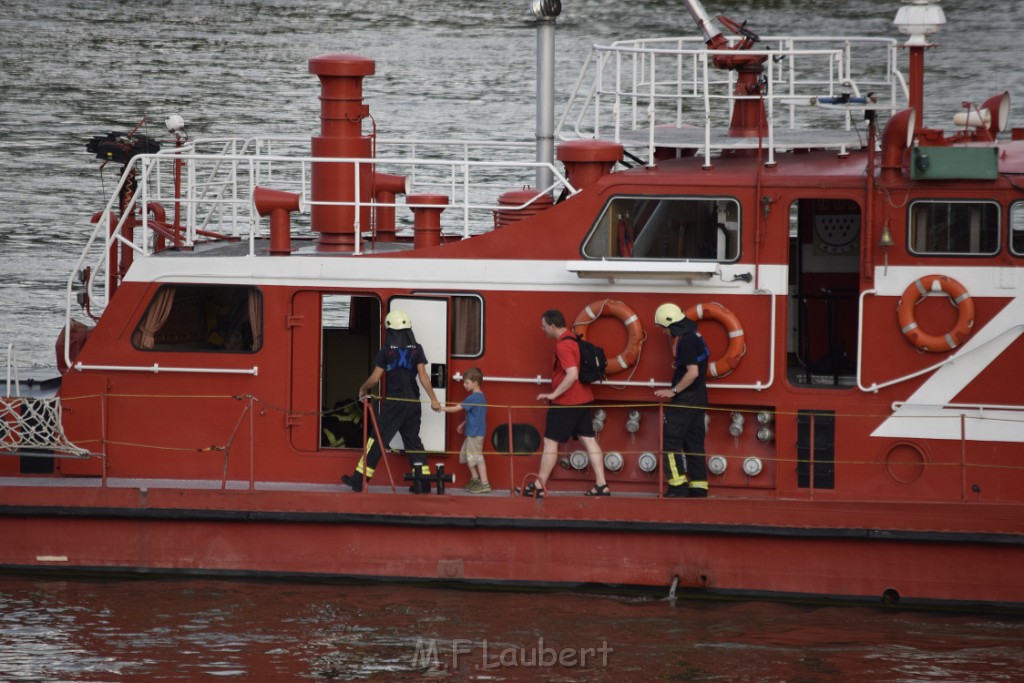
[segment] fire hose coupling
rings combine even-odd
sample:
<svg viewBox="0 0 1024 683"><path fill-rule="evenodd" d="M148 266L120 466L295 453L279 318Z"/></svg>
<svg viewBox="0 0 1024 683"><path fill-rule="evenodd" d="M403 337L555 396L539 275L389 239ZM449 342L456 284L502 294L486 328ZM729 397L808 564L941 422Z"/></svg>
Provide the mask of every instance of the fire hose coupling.
<svg viewBox="0 0 1024 683"><path fill-rule="evenodd" d="M642 452L638 459L638 466L641 471L648 474L653 472L657 469L658 463L658 458L653 452Z"/></svg>
<svg viewBox="0 0 1024 683"><path fill-rule="evenodd" d="M585 470L589 464L589 458L587 453L582 450L577 450L572 452L569 458L569 463L572 468L578 471Z"/></svg>
<svg viewBox="0 0 1024 683"><path fill-rule="evenodd" d="M731 423L729 427L729 432L733 437L737 437L741 436L744 430L745 418L743 414L739 412L731 412Z"/></svg>
<svg viewBox="0 0 1024 683"><path fill-rule="evenodd" d="M624 462L623 456L618 451L608 451L604 457L604 466L608 471L617 472L623 468Z"/></svg>
<svg viewBox="0 0 1024 683"><path fill-rule="evenodd" d="M772 427L774 420L774 414L768 411L759 411L756 417L757 421L760 425L756 433L756 438L762 442L771 442L774 438L774 431Z"/></svg>

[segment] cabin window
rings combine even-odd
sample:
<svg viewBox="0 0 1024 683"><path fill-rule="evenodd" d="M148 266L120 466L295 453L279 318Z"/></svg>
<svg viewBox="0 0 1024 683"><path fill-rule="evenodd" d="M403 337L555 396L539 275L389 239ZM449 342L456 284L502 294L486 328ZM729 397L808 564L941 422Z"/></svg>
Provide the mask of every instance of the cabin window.
<svg viewBox="0 0 1024 683"><path fill-rule="evenodd" d="M739 258L740 233L740 210L738 201L730 198L694 198L635 196L631 197L616 197L611 200L584 243L583 255L592 258L679 259L701 261L734 261Z"/></svg>
<svg viewBox="0 0 1024 683"><path fill-rule="evenodd" d="M959 201L917 201L910 205L910 248L913 253L923 255L992 255L998 252L999 246L1000 218L999 205L993 202Z"/></svg>
<svg viewBox="0 0 1024 683"><path fill-rule="evenodd" d="M452 322L452 357L479 357L483 352L483 299L477 295L452 295L451 300Z"/></svg>
<svg viewBox="0 0 1024 683"><path fill-rule="evenodd" d="M226 285L163 285L156 293L133 333L132 342L135 348L145 351L185 351L249 353L259 350L262 344L262 298L260 292L254 287Z"/></svg>
<svg viewBox="0 0 1024 683"><path fill-rule="evenodd" d="M1012 254L1020 256L1024 256L1024 202L1016 202L1010 206L1010 247Z"/></svg>

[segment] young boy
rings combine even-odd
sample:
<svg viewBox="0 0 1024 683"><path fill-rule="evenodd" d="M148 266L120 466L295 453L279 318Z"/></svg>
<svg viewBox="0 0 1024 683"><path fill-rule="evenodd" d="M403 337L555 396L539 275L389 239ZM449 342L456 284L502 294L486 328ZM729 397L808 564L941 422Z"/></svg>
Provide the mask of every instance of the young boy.
<svg viewBox="0 0 1024 683"><path fill-rule="evenodd" d="M463 376L463 386L469 394L461 404L441 407L444 412L454 413L462 410L466 410L466 419L458 428L459 433L464 433L465 437L460 454L460 463L468 465L471 477L464 490L471 493L487 493L491 491L483 455L483 443L486 432L486 399L481 390L483 376L481 371L476 367L466 370Z"/></svg>

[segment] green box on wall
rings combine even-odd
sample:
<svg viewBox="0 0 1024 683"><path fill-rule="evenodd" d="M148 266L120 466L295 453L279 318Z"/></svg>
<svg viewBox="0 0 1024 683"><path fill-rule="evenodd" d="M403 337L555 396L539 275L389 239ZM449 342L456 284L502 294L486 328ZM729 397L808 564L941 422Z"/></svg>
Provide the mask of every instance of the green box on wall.
<svg viewBox="0 0 1024 683"><path fill-rule="evenodd" d="M916 179L939 179L994 180L998 178L998 150L994 147L912 147L911 152L911 178Z"/></svg>

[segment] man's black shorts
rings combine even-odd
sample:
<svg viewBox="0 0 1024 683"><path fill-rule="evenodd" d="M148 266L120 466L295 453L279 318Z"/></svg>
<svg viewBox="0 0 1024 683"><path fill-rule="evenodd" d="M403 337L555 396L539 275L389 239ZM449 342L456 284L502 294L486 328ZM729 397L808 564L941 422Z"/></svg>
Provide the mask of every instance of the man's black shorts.
<svg viewBox="0 0 1024 683"><path fill-rule="evenodd" d="M544 437L560 443L566 443L570 437L595 437L591 407L589 404L575 406L552 406L547 413Z"/></svg>

